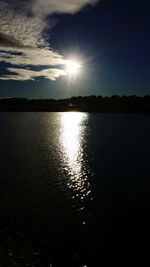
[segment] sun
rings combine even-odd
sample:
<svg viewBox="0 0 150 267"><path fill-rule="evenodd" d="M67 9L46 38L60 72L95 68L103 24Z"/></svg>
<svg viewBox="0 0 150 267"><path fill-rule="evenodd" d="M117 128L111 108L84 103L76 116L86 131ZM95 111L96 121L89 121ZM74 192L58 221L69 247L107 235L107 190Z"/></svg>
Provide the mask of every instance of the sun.
<svg viewBox="0 0 150 267"><path fill-rule="evenodd" d="M74 60L67 60L66 65L66 73L67 71L68 75L72 75L72 76L76 75L80 72L81 66L82 65L78 62Z"/></svg>

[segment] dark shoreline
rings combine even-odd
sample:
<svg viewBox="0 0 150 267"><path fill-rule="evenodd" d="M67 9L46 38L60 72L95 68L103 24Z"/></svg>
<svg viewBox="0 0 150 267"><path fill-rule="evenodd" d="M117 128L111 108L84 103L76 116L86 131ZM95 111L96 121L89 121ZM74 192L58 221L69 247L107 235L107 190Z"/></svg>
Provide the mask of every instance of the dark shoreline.
<svg viewBox="0 0 150 267"><path fill-rule="evenodd" d="M99 96L77 97L73 97L66 99L57 100L53 99L38 99L16 98L0 98L0 111L30 112L66 112L70 111L85 112L89 112L112 113L150 113L150 96L147 95L143 97L132 95L134 96L117 96L105 97Z"/></svg>

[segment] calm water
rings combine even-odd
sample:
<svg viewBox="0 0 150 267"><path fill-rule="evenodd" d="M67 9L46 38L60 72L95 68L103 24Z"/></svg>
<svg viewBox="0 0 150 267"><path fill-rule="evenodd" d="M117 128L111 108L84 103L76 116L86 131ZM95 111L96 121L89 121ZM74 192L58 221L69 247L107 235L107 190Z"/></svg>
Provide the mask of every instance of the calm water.
<svg viewBox="0 0 150 267"><path fill-rule="evenodd" d="M105 114L71 113L36 113L0 113L0 223L0 227L21 233L44 251L44 258L49 257L52 266L97 266L114 266L118 263L125 267L130 263L148 258L150 235L149 223L150 201L150 116L142 114Z"/></svg>

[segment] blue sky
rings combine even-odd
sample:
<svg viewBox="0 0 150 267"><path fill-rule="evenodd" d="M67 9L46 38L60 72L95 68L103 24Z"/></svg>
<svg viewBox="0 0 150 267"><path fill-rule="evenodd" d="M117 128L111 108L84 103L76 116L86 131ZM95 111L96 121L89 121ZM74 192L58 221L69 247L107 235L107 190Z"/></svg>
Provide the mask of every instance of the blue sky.
<svg viewBox="0 0 150 267"><path fill-rule="evenodd" d="M150 93L150 53L149 49L150 45L150 19L149 15L150 9L150 5L147 1L121 0L105 0L101 1L95 0L85 0L69 1L65 0L59 1L55 0L0 0L0 7L0 97L17 97L40 98L62 98L81 95L111 95L115 94L124 95L133 95L131 94L144 95ZM80 72L75 77L71 77L66 71L67 61L73 58L81 63L82 67Z"/></svg>

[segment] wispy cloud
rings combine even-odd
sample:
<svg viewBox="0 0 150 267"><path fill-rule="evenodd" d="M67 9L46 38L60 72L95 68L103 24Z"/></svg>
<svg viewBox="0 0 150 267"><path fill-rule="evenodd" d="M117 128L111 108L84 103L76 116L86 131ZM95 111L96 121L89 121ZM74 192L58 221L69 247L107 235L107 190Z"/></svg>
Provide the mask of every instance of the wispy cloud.
<svg viewBox="0 0 150 267"><path fill-rule="evenodd" d="M54 80L60 76L65 75L65 71L57 67L63 65L67 62L61 55L52 49L47 41L47 38L45 34L46 30L53 27L53 23L51 20L50 15L54 13L75 13L88 4L95 4L98 0L60 0L1 0L0 3L0 62L10 63L14 67L12 68L6 69L14 74L8 75L0 75L0 79L7 80L27 80L34 79L39 76ZM26 68L29 66L38 66L43 69L40 71L31 71Z"/></svg>
<svg viewBox="0 0 150 267"><path fill-rule="evenodd" d="M1 47L0 54L0 60L4 62L9 63L13 65L17 65L26 66L30 65L37 66L51 66L62 65L66 62L61 55L58 54L58 53L47 48L41 48L21 47L16 48L12 47Z"/></svg>
<svg viewBox="0 0 150 267"><path fill-rule="evenodd" d="M20 69L14 68L8 68L7 70L13 74L3 75L1 78L1 80L12 80L21 81L34 80L38 77L43 77L50 80L55 80L59 77L67 74L66 73L64 70L59 69L55 69L49 68L51 69L46 69L39 71L34 71L26 69L24 69L18 68Z"/></svg>
<svg viewBox="0 0 150 267"><path fill-rule="evenodd" d="M57 13L70 13L72 14L77 12L81 9L88 4L90 4L92 5L99 1L99 0L61 0L34 0L32 5L32 9L33 13L39 16L46 16L50 14Z"/></svg>

